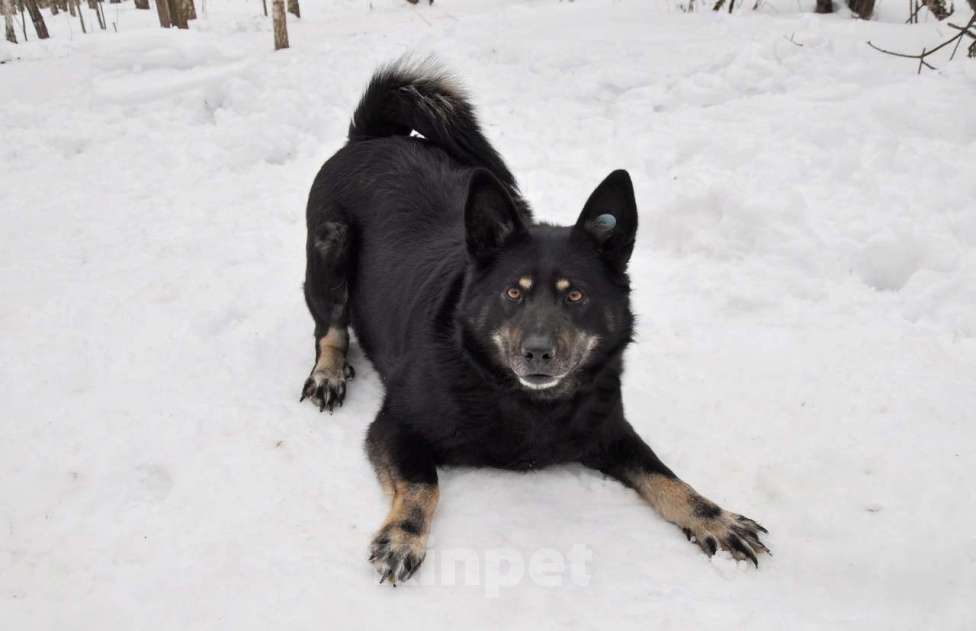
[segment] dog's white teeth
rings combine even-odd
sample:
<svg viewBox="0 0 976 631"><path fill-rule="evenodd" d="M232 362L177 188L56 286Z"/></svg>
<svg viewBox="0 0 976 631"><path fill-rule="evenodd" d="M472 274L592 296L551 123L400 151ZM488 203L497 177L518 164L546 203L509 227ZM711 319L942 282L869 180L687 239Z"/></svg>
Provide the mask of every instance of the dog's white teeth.
<svg viewBox="0 0 976 631"><path fill-rule="evenodd" d="M555 386L560 382L561 378L557 378L543 382L530 382L521 377L517 378L523 386L533 390L543 390Z"/></svg>

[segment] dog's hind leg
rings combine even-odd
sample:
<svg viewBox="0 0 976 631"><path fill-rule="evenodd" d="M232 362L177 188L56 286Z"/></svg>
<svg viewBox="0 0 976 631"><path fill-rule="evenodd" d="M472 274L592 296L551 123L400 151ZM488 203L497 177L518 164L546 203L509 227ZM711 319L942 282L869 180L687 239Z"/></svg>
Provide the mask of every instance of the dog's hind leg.
<svg viewBox="0 0 976 631"><path fill-rule="evenodd" d="M354 376L354 369L347 362L349 339L348 327L349 317L349 265L351 240L348 225L337 221L326 221L308 233L306 277L304 287L306 302L315 322L315 364L303 386L301 400L309 398L322 410L328 409L330 413L344 402L346 391L346 382Z"/></svg>
<svg viewBox="0 0 976 631"><path fill-rule="evenodd" d="M366 443L367 452L385 492L391 496L392 502L389 514L371 543L369 559L380 575L380 582L389 581L394 585L407 579L415 572L425 558L427 541L433 515L439 496L436 467L431 450L424 440L412 434L389 415L386 404L369 428Z"/></svg>

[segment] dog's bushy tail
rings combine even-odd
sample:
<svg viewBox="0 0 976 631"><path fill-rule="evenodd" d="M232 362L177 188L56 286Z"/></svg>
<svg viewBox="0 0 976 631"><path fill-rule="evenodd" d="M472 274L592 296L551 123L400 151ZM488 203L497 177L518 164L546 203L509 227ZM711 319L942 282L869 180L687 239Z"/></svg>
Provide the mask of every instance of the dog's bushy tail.
<svg viewBox="0 0 976 631"><path fill-rule="evenodd" d="M395 135L408 135L415 130L448 153L453 158L464 165L482 167L491 171L509 191L513 200L527 216L528 210L514 177L499 155L484 136L477 121L474 110L463 89L447 72L430 59L418 62L402 59L378 69L372 77L356 109L349 127L348 137L350 142Z"/></svg>

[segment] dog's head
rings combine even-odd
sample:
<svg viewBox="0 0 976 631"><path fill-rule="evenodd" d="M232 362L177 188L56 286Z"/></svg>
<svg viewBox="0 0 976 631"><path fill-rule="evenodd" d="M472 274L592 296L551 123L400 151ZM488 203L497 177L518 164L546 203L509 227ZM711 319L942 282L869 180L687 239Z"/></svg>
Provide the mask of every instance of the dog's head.
<svg viewBox="0 0 976 631"><path fill-rule="evenodd" d="M466 348L488 369L531 396L549 398L568 396L590 375L621 352L631 338L633 321L629 306L629 282L625 271L633 246L638 222L632 182L625 171L614 171L591 193L574 227L526 226L505 189L487 170L476 170L472 176L465 211L466 239L470 262L458 312Z"/></svg>

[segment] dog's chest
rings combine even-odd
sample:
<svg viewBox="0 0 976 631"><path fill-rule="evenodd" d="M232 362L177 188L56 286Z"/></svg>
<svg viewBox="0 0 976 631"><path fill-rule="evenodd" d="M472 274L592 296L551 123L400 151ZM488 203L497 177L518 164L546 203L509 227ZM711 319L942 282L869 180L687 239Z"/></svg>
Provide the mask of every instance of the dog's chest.
<svg viewBox="0 0 976 631"><path fill-rule="evenodd" d="M481 415L476 427L468 426L459 434L460 443L452 455L457 464L464 464L520 470L529 470L554 464L577 461L583 453L588 440L586 426L569 409L528 409L515 405L496 404L490 414Z"/></svg>

